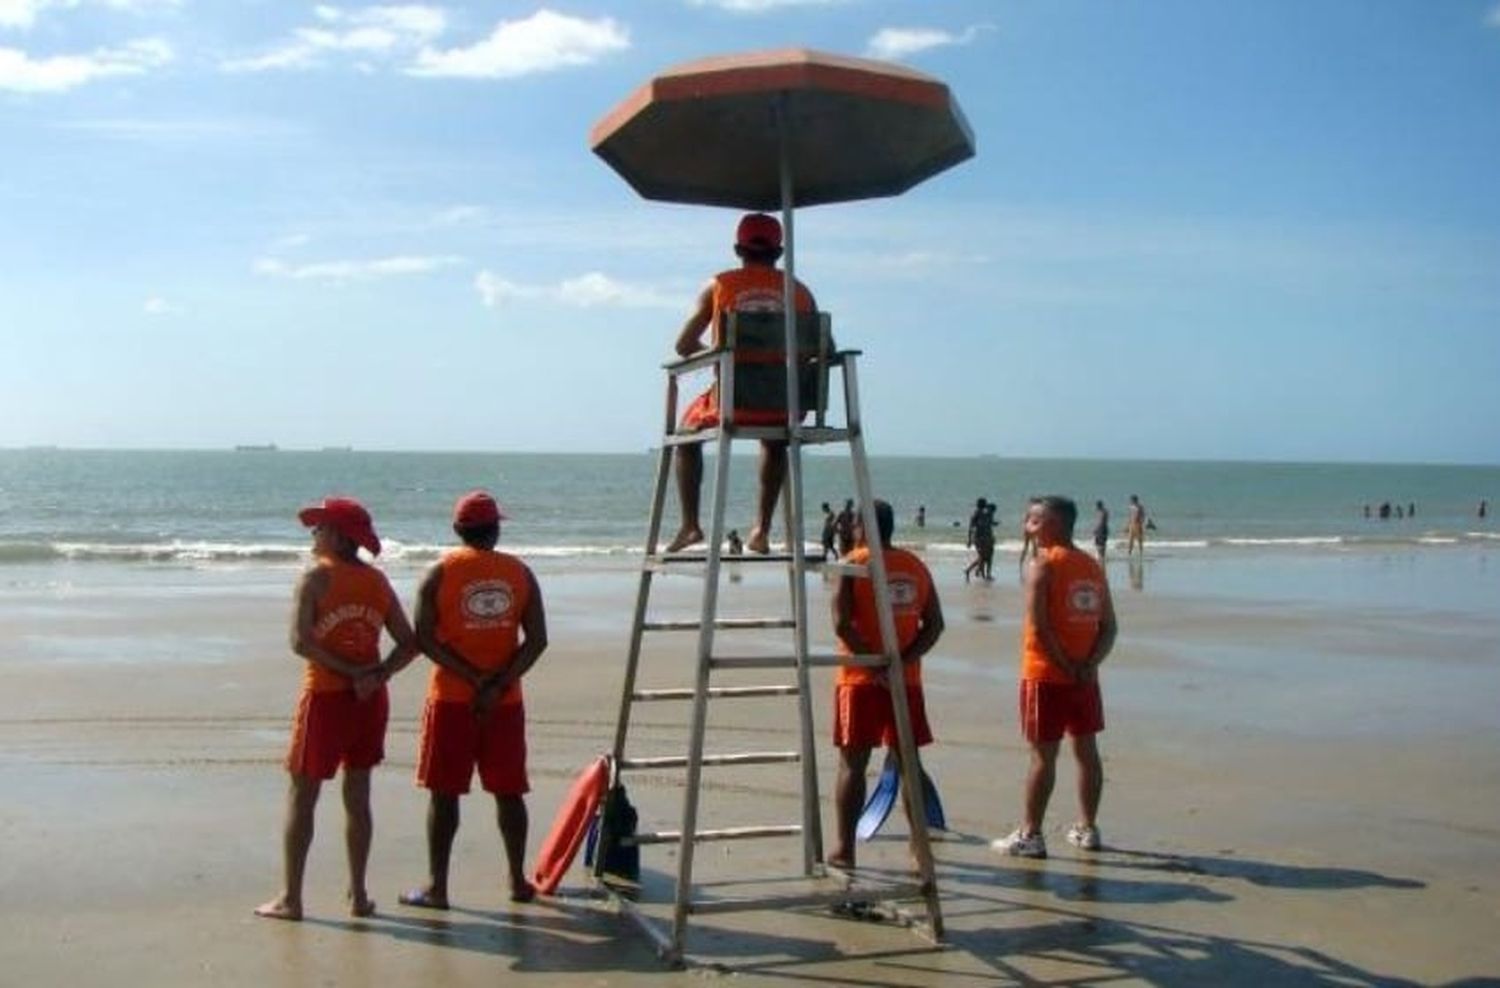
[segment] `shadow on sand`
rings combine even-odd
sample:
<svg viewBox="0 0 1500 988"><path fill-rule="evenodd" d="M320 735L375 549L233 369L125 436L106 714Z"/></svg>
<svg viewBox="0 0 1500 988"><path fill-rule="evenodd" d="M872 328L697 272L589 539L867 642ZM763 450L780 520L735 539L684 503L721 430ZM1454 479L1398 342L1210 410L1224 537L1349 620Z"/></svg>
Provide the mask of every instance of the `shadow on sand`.
<svg viewBox="0 0 1500 988"><path fill-rule="evenodd" d="M1261 887L1314 890L1344 890L1370 888L1416 889L1427 887L1422 881L1387 876L1366 870L1324 867L1306 867L1242 859L1230 856L1201 856L1126 850L1110 850L1107 862L1114 866L1162 873L1197 875L1209 877L1241 879Z"/></svg>
<svg viewBox="0 0 1500 988"><path fill-rule="evenodd" d="M1402 988L1412 982L1377 974L1305 946L1194 932L1159 924L1104 918L1090 913L1092 904L1154 905L1186 902L1225 903L1236 897L1193 879L1242 879L1262 886L1340 891L1372 887L1419 888L1423 883L1356 870L1298 867L1228 858L1111 850L1077 868L946 862L939 867L948 932L946 948L935 949L893 923L865 924L806 909L770 919L750 912L746 925L694 921L688 944L692 964L700 974L717 970L789 984L846 985L874 988L952 983L1081 985L1133 979L1156 985L1221 985L1360 986ZM669 979L645 939L607 908L579 899L548 899L518 910L453 909L444 913L392 912L369 919L322 923L355 932L509 959L514 972L656 974ZM1139 879L1103 873L1110 867L1185 876L1187 880ZM669 895L665 875L645 876L657 895ZM903 878L900 872L869 869L870 877ZM1037 892L1054 897L1057 906L1037 901Z"/></svg>

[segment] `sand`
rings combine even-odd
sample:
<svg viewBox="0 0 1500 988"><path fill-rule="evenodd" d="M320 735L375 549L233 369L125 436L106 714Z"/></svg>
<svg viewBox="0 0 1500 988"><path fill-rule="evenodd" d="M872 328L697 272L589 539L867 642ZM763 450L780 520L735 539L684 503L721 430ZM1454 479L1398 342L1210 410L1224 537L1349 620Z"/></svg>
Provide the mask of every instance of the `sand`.
<svg viewBox="0 0 1500 988"><path fill-rule="evenodd" d="M929 709L940 741L927 754L952 830L935 848L949 937L940 951L895 924L847 921L816 912L760 912L707 917L692 927L689 970L666 974L631 926L590 898L576 864L559 897L517 907L506 902L492 804L480 793L465 800L448 914L398 907L396 893L424 879L423 796L410 781L425 670L417 665L394 684L387 763L375 772L374 919L350 920L343 908L342 813L336 787L326 787L309 864L304 923L256 920L250 910L277 891L284 774L279 769L299 666L283 643L292 573L218 574L175 569L115 582L95 571L78 580L18 583L0 603L0 839L0 984L199 985L518 983L577 985L746 984L1430 984L1500 975L1500 727L1494 714L1500 622L1493 615L1195 594L1164 578L1135 593L1120 575L1121 642L1106 671L1104 852L1088 856L1061 840L1073 806L1071 766L1063 762L1047 828L1054 857L1042 863L997 858L986 843L1014 825L1025 758L1012 711L1019 598L1014 582L966 585L955 574L939 574L950 630L928 663ZM634 575L544 573L554 644L528 681L534 852L570 779L612 736ZM788 769L710 771L702 810L708 823L792 822L799 811ZM702 882L795 875L801 852L794 841L705 846L696 873ZM715 713L711 749L793 747L789 707L762 699ZM681 750L685 708L640 707L631 742L638 755ZM643 827L675 826L681 792L668 772L630 780ZM897 818L861 854L864 869L895 878L905 864L904 824ZM748 614L772 606L778 584L754 577L725 589L726 605ZM684 640L648 656L648 682L686 682ZM659 847L643 851L648 896L663 896L674 859ZM691 612L697 585L683 579L662 595L667 611ZM828 673L814 680L819 738L827 734ZM825 793L833 775L831 748L817 762ZM813 614L826 613L826 590L813 585Z"/></svg>

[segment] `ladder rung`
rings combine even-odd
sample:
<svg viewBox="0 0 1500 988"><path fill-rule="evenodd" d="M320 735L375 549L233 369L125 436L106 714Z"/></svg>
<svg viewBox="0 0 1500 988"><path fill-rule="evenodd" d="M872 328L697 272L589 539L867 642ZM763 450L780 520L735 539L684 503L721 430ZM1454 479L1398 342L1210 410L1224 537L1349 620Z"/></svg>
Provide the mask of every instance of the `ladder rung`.
<svg viewBox="0 0 1500 988"><path fill-rule="evenodd" d="M795 620L788 618L733 618L731 619L718 619L713 622L713 627L717 630L790 629L795 627ZM644 622L641 627L645 631L696 631L701 629L702 623L696 620L684 620L682 621L656 621Z"/></svg>
<svg viewBox="0 0 1500 988"><path fill-rule="evenodd" d="M716 829L698 830L695 835L695 842L701 842L797 836L801 835L803 829L801 825L769 825ZM640 833L619 838L622 846L639 846L653 844L682 843L681 830Z"/></svg>
<svg viewBox="0 0 1500 988"><path fill-rule="evenodd" d="M703 754L699 764L706 766L737 766L763 764L776 764L800 761L800 753L793 751L783 752L753 752L718 754ZM617 763L620 770L642 770L687 767L690 760L688 756L659 756L639 758L621 758Z"/></svg>
<svg viewBox="0 0 1500 988"><path fill-rule="evenodd" d="M709 659L710 669L795 669L797 665L796 656L776 655L764 655L762 656L714 656Z"/></svg>
<svg viewBox="0 0 1500 988"><path fill-rule="evenodd" d="M820 427L805 427L800 431L799 440L802 445L821 445L848 441L854 433L848 428ZM767 426L739 426L731 429L730 438L744 440L790 440L789 430L783 427ZM716 441L720 436L720 431L717 427L692 432L667 434L662 439L662 445L667 447Z"/></svg>
<svg viewBox="0 0 1500 988"><path fill-rule="evenodd" d="M799 694L799 688L795 684L731 687L709 687L706 693L710 699L731 699L776 696L793 696ZM693 700L697 694L693 687L639 690L632 693L632 701L648 701Z"/></svg>
<svg viewBox="0 0 1500 988"><path fill-rule="evenodd" d="M855 655L829 654L812 654L808 656L809 666L820 667L838 666L842 665L866 668L873 668L882 669L888 667L889 659L883 654L859 654Z"/></svg>
<svg viewBox="0 0 1500 988"><path fill-rule="evenodd" d="M797 665L796 657L787 655L728 656L710 656L709 663L711 669L794 669ZM810 654L807 658L808 667L834 667L843 665L865 668L883 669L889 667L889 660L882 654L841 655L837 654Z"/></svg>
<svg viewBox="0 0 1500 988"><path fill-rule="evenodd" d="M879 886L856 886L834 889L809 890L808 892L765 896L708 899L690 903L690 912L702 915L748 910L787 909L849 901L884 901L919 898L924 894L922 886L916 883Z"/></svg>
<svg viewBox="0 0 1500 988"><path fill-rule="evenodd" d="M764 564L768 563L785 564L793 562L796 557L790 553L772 553L762 554L747 552L739 554L721 554L720 564ZM647 563L659 566L689 564L706 564L708 560L706 552L695 552L663 554L647 557ZM805 554L802 558L805 565L809 567L824 565L822 556L813 554Z"/></svg>

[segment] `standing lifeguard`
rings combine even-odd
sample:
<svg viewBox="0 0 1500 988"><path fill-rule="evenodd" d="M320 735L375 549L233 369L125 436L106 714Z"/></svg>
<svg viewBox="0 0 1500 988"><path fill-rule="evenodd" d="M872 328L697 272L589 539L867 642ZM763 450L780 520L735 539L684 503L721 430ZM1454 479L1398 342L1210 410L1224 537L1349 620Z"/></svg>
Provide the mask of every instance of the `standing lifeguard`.
<svg viewBox="0 0 1500 988"><path fill-rule="evenodd" d="M854 868L856 824L865 801L867 765L873 748L883 745L897 752L896 717L886 670L841 664L838 669L834 697L833 735L840 756L835 793L837 842L828 863L845 868ZM874 505L893 618L902 664L914 749L932 743L933 737L926 714L920 662L942 635L945 626L939 598L929 570L917 555L892 545L895 512L887 502L876 499ZM869 577L841 576L832 601L834 629L841 655L875 654L882 651L874 583ZM850 564L867 565L875 545L864 530L862 511L852 516L857 547L844 560ZM910 802L903 803L910 820ZM914 778L922 774L918 763Z"/></svg>
<svg viewBox="0 0 1500 988"><path fill-rule="evenodd" d="M684 325L674 347L681 357L691 356L703 349L703 335L710 325L713 329L713 346L721 346L728 314L738 311L784 313L785 275L776 265L782 254L782 228L774 217L759 212L745 215L738 225L734 250L743 266L716 274L700 294L695 310ZM702 442L679 445L676 451L676 474L681 512L681 528L665 550L672 553L704 540L699 513L703 464ZM786 473L786 441L765 439L762 443L756 522L745 545L751 552L768 553L771 521ZM681 427L684 433L714 427L720 422L717 383L696 398L683 412ZM786 413L767 410L736 412L737 422L750 425L786 425ZM795 286L795 305L798 312L817 311L812 293L799 281Z"/></svg>
<svg viewBox="0 0 1500 988"><path fill-rule="evenodd" d="M1055 781L1055 765L1062 737L1069 735L1078 769L1079 820L1065 833L1069 843L1089 852L1101 848L1097 817L1104 779L1096 735L1105 728L1098 668L1110 653L1117 635L1117 622L1103 566L1072 542L1078 507L1070 498L1050 496L1033 500L1026 517L1026 529L1039 549L1026 575L1019 702L1022 733L1032 752L1025 785L1023 822L1014 832L990 843L1000 854L1041 859L1048 855L1041 827Z"/></svg>
<svg viewBox="0 0 1500 988"><path fill-rule="evenodd" d="M404 612L384 574L358 557L359 547L377 556L381 547L368 511L353 499L332 497L299 512L300 522L312 529L314 563L302 576L296 590L291 632L292 651L306 662L286 765L291 779L283 834L284 888L279 896L254 910L258 916L299 921L303 914L302 889L306 859L313 835L314 813L322 782L331 778L344 766L343 796L348 820L346 839L350 878L347 898L354 917L371 916L376 909L366 890L365 875L373 832L370 802L370 771L381 761L389 708L385 681L413 659L418 647ZM384 663L380 661L379 641L383 628L396 642Z"/></svg>
<svg viewBox="0 0 1500 988"><path fill-rule="evenodd" d="M453 530L464 544L446 553L422 580L416 611L416 631L422 649L433 661L424 715L416 782L431 791L427 827L430 874L429 885L401 894L402 904L448 909L448 877L452 847L459 824L459 797L468 792L476 766L483 789L495 795L500 831L508 863L512 901L525 902L535 895L523 867L528 826L525 715L520 681L548 645L542 594L531 569L517 557L495 550L504 516L491 494L476 490L460 498L454 507Z"/></svg>

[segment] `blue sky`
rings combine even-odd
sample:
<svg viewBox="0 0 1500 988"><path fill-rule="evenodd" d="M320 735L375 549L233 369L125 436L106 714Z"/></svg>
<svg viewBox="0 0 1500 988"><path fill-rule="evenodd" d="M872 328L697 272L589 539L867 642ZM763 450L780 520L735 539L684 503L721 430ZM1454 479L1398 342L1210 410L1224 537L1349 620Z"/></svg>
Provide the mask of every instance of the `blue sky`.
<svg viewBox="0 0 1500 988"><path fill-rule="evenodd" d="M365 5L256 0L0 0L0 446L217 447L241 443L400 449L640 451L658 440L662 360L703 278L729 264L734 211L643 202L586 147L590 125L654 72L701 55L790 46L897 59L952 86L977 136L978 156L897 199L814 207L798 214L798 271L833 315L841 344L859 347L871 451L970 455L1500 462L1500 0L987 2L741 0Z"/></svg>

